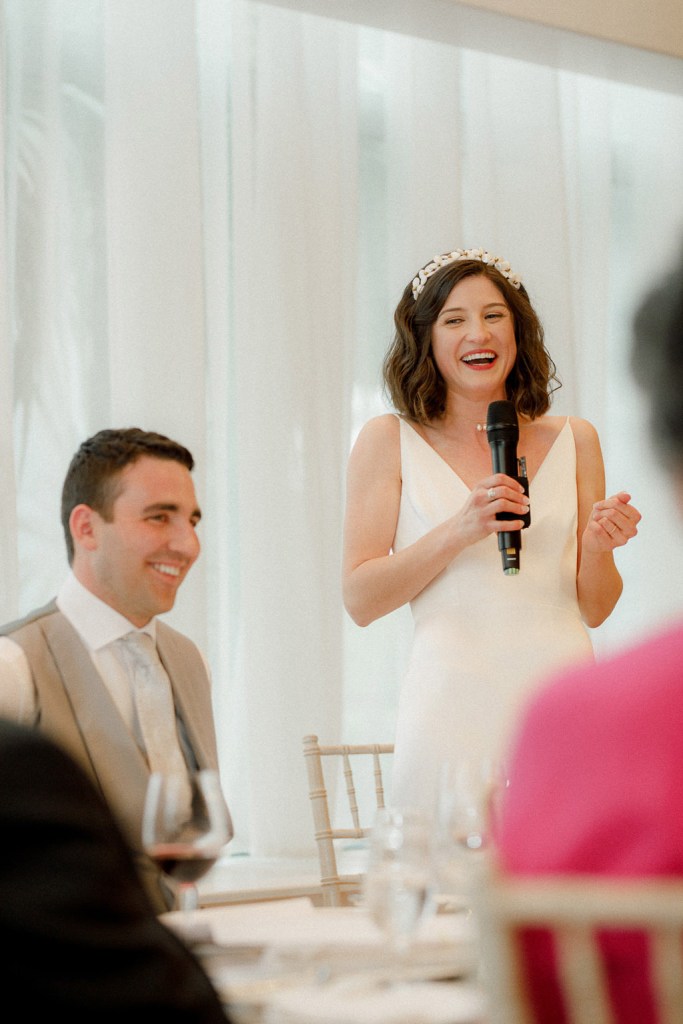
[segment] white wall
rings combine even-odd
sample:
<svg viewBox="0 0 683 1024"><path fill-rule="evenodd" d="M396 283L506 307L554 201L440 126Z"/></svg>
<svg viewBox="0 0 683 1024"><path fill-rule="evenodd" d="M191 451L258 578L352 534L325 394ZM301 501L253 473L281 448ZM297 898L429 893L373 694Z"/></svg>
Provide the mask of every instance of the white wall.
<svg viewBox="0 0 683 1024"><path fill-rule="evenodd" d="M565 5L563 0L478 0L464 5L453 0L337 0L267 0L271 5L292 8L334 18L481 51L665 91L683 93L683 29L680 0L660 0L655 4L644 5L641 0L609 0L595 5L593 0L580 0L580 4ZM602 12L605 6L610 13L608 18ZM670 49L661 47L662 40Z"/></svg>
<svg viewBox="0 0 683 1024"><path fill-rule="evenodd" d="M683 58L683 7L679 0L657 0L646 3L640 0L573 0L569 3L565 0L469 0L463 5L450 0L454 6L466 6L495 12L610 41Z"/></svg>

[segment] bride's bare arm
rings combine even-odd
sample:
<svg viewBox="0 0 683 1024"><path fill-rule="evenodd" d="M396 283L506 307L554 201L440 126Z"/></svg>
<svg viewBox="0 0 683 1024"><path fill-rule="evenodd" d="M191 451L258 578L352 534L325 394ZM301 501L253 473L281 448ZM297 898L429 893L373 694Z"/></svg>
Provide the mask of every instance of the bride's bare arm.
<svg viewBox="0 0 683 1024"><path fill-rule="evenodd" d="M499 474L489 477L476 487L461 510L401 551L392 553L401 499L401 472L399 422L394 415L384 415L369 421L362 429L350 455L347 473L347 490L342 569L343 597L347 611L358 625L365 626L412 600L467 546L496 529L495 512L501 510L501 503L492 503L486 489L509 479ZM507 502L502 507L515 508Z"/></svg>
<svg viewBox="0 0 683 1024"><path fill-rule="evenodd" d="M579 511L577 590L581 614L587 625L594 628L603 623L613 610L622 592L623 582L614 560L613 551L636 535L640 514L630 503L630 495L623 492L605 498L605 471L599 439L595 428L585 420L572 418L572 426L576 440Z"/></svg>

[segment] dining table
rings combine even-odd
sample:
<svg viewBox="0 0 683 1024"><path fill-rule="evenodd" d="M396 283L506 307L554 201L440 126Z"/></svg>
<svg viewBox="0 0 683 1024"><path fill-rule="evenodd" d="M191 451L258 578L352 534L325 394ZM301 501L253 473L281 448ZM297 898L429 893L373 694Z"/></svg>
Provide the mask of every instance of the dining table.
<svg viewBox="0 0 683 1024"><path fill-rule="evenodd" d="M486 1000L479 976L476 922L466 904L434 901L424 913L408 949L397 954L362 903L349 906L319 906L308 896L200 908L192 911L173 911L162 915L162 920L193 949L217 989L233 1024L486 1024Z"/></svg>

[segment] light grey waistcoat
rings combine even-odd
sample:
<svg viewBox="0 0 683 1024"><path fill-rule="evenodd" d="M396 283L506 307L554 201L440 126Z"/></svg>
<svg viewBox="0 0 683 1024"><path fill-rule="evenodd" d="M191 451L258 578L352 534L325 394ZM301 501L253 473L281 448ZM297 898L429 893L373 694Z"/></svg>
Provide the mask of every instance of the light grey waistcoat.
<svg viewBox="0 0 683 1024"><path fill-rule="evenodd" d="M52 601L23 619L0 627L0 635L8 636L22 647L29 661L37 696L38 712L37 726L64 747L85 770L110 805L137 856L140 872L158 910L168 909L168 896L161 896L156 869L141 852L141 823L149 770L141 752L119 713L107 688L94 666L88 651L73 627ZM157 649L171 682L176 707L197 768L218 768L218 762L210 683L201 654L192 641L164 623L157 622Z"/></svg>

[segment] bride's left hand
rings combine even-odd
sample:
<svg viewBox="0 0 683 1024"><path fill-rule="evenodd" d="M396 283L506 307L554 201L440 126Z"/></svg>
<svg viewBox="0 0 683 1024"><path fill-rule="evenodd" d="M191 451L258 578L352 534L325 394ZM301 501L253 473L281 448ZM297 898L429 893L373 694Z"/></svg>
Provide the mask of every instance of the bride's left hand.
<svg viewBox="0 0 683 1024"><path fill-rule="evenodd" d="M619 492L594 504L589 521L584 532L583 545L595 551L610 551L625 544L637 534L637 528L642 516L635 507L630 504L631 495L625 492Z"/></svg>

